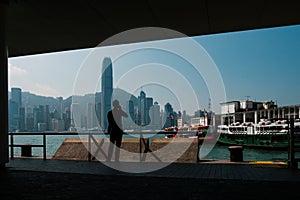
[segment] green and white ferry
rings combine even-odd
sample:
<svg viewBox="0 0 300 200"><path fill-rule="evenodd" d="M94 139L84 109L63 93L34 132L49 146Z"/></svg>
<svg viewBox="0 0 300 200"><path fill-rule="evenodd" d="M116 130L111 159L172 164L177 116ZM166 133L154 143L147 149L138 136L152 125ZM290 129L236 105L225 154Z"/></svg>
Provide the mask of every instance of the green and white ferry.
<svg viewBox="0 0 300 200"><path fill-rule="evenodd" d="M237 122L229 125L219 125L217 130L220 135L218 141L219 144L228 145L238 145L247 147L251 147L255 148L280 150L287 149L289 142L289 125L286 120L278 120L273 122L266 120L262 119L257 125L252 122L248 122L242 123ZM296 120L294 124L295 130L300 130L300 121ZM300 134L296 132L295 137L299 138Z"/></svg>

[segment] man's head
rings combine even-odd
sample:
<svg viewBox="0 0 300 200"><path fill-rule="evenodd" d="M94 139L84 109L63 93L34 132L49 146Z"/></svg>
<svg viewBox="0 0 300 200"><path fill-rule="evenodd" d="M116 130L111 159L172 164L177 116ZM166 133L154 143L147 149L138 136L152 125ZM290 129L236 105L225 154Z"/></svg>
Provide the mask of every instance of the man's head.
<svg viewBox="0 0 300 200"><path fill-rule="evenodd" d="M118 100L114 100L113 103L113 107L115 108L119 108L120 107L119 102Z"/></svg>

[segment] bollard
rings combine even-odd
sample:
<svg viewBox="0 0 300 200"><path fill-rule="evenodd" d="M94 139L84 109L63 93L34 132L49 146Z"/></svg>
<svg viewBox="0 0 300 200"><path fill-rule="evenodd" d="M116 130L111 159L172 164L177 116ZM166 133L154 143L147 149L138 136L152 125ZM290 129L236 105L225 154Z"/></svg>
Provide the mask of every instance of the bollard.
<svg viewBox="0 0 300 200"><path fill-rule="evenodd" d="M232 146L228 147L228 148L230 152L230 161L233 162L243 162L243 146Z"/></svg>
<svg viewBox="0 0 300 200"><path fill-rule="evenodd" d="M32 148L31 144L25 144L21 146L21 156L26 157L31 157L32 155Z"/></svg>

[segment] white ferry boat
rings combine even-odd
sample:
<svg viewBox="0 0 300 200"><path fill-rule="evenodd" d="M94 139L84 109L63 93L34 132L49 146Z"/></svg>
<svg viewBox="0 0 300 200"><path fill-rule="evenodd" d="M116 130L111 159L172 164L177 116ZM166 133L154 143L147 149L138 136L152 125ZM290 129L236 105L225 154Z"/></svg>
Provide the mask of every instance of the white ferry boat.
<svg viewBox="0 0 300 200"><path fill-rule="evenodd" d="M251 122L239 123L234 123L229 125L219 125L217 130L220 135L218 143L228 145L240 145L244 146L257 148L276 149L288 149L289 129L289 125L286 120L278 120L273 122L266 120L261 120L257 125ZM300 130L300 121L296 120L294 124L295 130ZM296 134L296 137L299 137L299 134Z"/></svg>

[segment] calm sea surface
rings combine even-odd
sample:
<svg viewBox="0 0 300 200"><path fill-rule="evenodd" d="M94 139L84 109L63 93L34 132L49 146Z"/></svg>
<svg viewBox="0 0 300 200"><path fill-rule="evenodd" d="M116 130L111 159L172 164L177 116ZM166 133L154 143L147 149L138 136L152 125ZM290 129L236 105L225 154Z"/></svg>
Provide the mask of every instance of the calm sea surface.
<svg viewBox="0 0 300 200"><path fill-rule="evenodd" d="M265 150L248 148L244 148L243 154L244 160L251 161L261 160L268 161L281 160L286 161L288 157L287 151L269 150ZM46 142L47 144L47 156L53 156L64 140L66 138L78 138L80 137L75 135L73 136L68 135L66 136L57 136L47 136ZM215 145L211 152L205 157L208 159L215 159L226 160L230 159L229 151L227 146ZM14 136L14 144L24 144L28 143L33 144L42 144L42 136L25 136L19 135L21 136ZM32 152L33 156L43 156L43 148L33 147ZM21 148L15 147L14 152L15 155L21 155ZM297 157L300 157L300 154L297 154Z"/></svg>

